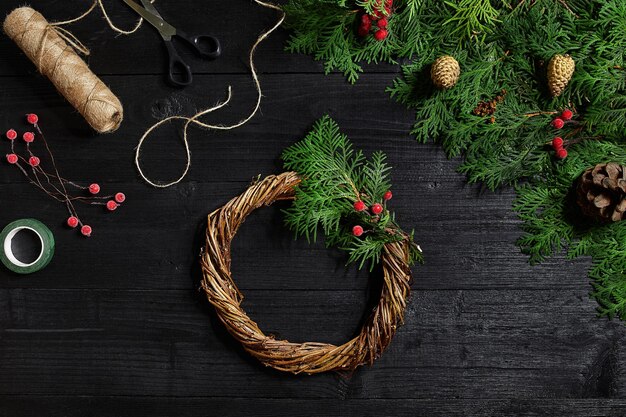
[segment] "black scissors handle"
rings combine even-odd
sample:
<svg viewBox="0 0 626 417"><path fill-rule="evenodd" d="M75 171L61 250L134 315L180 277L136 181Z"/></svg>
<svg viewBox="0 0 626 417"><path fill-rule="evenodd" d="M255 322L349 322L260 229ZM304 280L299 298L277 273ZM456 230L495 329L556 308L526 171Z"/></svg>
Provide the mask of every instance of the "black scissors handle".
<svg viewBox="0 0 626 417"><path fill-rule="evenodd" d="M179 55L171 39L164 41L169 57L168 81L173 85L177 87L185 87L190 85L193 81L193 75L190 67ZM177 70L182 72L180 75L176 74Z"/></svg>
<svg viewBox="0 0 626 417"><path fill-rule="evenodd" d="M173 85L179 87L185 87L190 85L193 81L193 75L190 67L179 55L172 40L164 40L169 57L169 62L168 81ZM218 39L209 35L204 35L190 36L181 31L177 30L175 37L179 38L187 42L192 49L200 56L207 59L214 59L220 56L221 52L221 45ZM177 74L179 70L181 74Z"/></svg>
<svg viewBox="0 0 626 417"><path fill-rule="evenodd" d="M221 55L221 45L219 41L216 37L209 35L202 35L190 36L183 32L177 29L175 36L182 39L188 43L191 48L195 50L197 54L203 58L210 59L215 59Z"/></svg>

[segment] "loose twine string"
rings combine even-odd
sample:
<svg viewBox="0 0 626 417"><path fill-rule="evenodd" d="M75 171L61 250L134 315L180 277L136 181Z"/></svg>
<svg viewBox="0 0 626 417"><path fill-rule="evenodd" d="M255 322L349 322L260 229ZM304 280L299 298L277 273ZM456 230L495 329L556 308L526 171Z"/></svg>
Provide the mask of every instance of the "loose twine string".
<svg viewBox="0 0 626 417"><path fill-rule="evenodd" d="M262 99L262 90L256 67L254 63L254 55L259 45L281 26L285 19L285 13L279 6L259 0L253 0L256 4L280 12L280 18L271 28L261 34L254 43L249 53L249 64L252 76L257 93L257 98L254 108L248 116L233 124L228 125L204 123L199 119L228 105L232 97L232 87L228 87L226 100L211 107L203 110L190 117L177 115L165 118L148 128L141 137L136 148L135 164L141 178L150 185L157 188L166 188L179 183L186 177L191 166L191 154L188 136L188 130L191 124L201 128L226 131L236 129L244 125L254 117L259 111ZM183 137L186 159L185 167L179 178L170 182L161 182L152 180L146 175L141 167L141 155L142 147L152 132L161 126L175 120L184 120ZM101 0L95 0L89 9L82 15L74 19L57 23L57 25L63 25L79 21L91 13L98 5L112 30L124 35L135 33L142 25L144 19L139 19L131 30L124 30L116 26L110 18Z"/></svg>
<svg viewBox="0 0 626 417"><path fill-rule="evenodd" d="M254 61L254 55L258 46L276 30L283 22L285 18L285 13L281 8L271 3L264 2L260 0L254 0L257 4L280 12L280 17L276 24L259 36L251 48L249 55L249 65L257 93L257 98L256 103L251 113L246 117L238 122L228 125L203 123L199 119L208 114L225 107L230 101L232 97L232 90L231 86L228 87L226 100L214 106L203 110L190 117L182 116L174 116L168 117L158 122L148 129L140 139L136 148L135 163L137 169L142 179L150 185L157 188L166 188L179 183L186 177L191 165L191 155L188 138L188 127L193 124L205 129L222 130L226 131L235 129L244 125L256 115L260 108L262 97L262 93L261 86ZM141 150L144 143L153 131L161 126L175 120L186 120L183 130L183 143L185 148L186 158L186 165L180 177L173 181L169 182L160 182L149 179L145 174L141 167Z"/></svg>

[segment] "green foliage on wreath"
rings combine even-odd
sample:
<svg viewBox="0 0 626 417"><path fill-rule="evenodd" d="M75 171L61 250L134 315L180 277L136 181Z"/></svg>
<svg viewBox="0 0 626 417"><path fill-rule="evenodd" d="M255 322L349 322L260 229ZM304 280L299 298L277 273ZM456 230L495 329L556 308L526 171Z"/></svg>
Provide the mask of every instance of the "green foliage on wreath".
<svg viewBox="0 0 626 417"><path fill-rule="evenodd" d="M356 262L361 269L368 262L372 269L378 262L386 244L408 239L410 243L410 265L422 260L421 250L413 241L413 236L402 231L395 221L393 213L389 211L383 201L383 195L392 187L389 179L390 167L385 163L386 157L384 153L376 152L367 160L361 151L354 150L346 135L341 133L337 124L330 117L325 116L316 123L310 133L301 141L285 150L282 156L285 168L296 171L304 179L297 188L294 202L290 208L286 210L286 224L298 235L304 236L309 240L316 241L319 228L325 234L327 246L339 247L349 252L349 262ZM362 201L369 207L376 203L385 205L381 215L372 215L368 210L357 212L354 207L355 201ZM365 234L359 237L352 235L352 228L355 224L365 228Z"/></svg>

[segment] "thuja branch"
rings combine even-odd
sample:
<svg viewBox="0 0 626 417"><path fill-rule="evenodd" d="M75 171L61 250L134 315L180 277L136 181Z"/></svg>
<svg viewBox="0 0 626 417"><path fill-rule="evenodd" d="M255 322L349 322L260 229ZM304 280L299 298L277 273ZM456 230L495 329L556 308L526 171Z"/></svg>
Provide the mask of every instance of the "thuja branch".
<svg viewBox="0 0 626 417"><path fill-rule="evenodd" d="M317 122L310 133L303 140L283 151L284 168L295 171L303 178L301 184L297 187L294 204L286 212L286 224L298 234L315 241L319 228L323 231L327 244L347 250L350 262L355 262L361 267L368 263L373 267L378 263L386 244L403 241L409 244L412 263L421 260L421 250L412 241L412 236L402 231L393 219L393 215L386 206L392 196L389 178L390 167L385 162L385 155L378 151L367 160L361 151L355 151L345 135L340 132L336 123L327 116Z"/></svg>

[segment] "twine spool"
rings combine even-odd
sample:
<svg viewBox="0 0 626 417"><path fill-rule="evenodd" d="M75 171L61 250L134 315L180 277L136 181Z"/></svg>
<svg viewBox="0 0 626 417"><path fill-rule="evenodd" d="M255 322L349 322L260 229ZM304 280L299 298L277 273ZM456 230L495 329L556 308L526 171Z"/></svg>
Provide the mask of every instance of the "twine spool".
<svg viewBox="0 0 626 417"><path fill-rule="evenodd" d="M85 62L75 51L74 47L80 48L80 44L71 39L67 32L61 30L48 22L43 15L29 7L22 7L14 10L6 17L3 27L4 31L20 48L37 67L40 72L52 81L57 89L87 121L91 127L100 133L107 133L115 131L120 125L123 119L123 108L121 102L110 90L89 68ZM67 40L73 45L68 45Z"/></svg>

